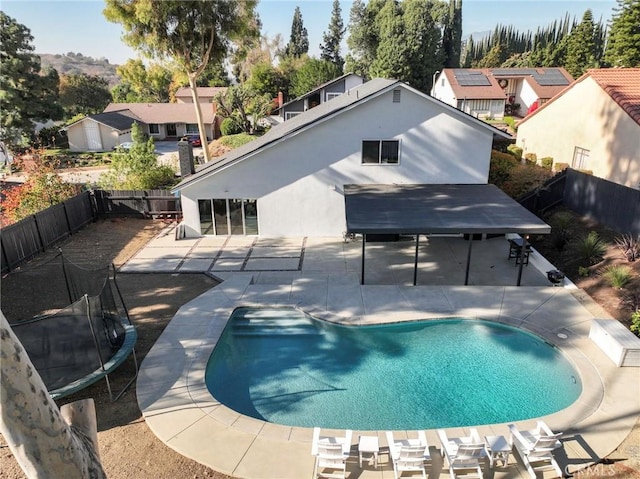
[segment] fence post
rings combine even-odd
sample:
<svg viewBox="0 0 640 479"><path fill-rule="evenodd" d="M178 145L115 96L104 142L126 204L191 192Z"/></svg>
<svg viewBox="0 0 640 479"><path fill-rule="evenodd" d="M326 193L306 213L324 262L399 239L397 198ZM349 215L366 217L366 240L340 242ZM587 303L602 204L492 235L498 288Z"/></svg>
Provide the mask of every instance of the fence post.
<svg viewBox="0 0 640 479"><path fill-rule="evenodd" d="M65 215L65 219L67 224L67 228L69 233L69 235L73 234L71 223L69 219L67 209L67 205L66 207L67 200L66 200L62 202L63 210Z"/></svg>
<svg viewBox="0 0 640 479"><path fill-rule="evenodd" d="M43 239L41 234L40 229L37 218L37 215L34 214L33 216L37 234L38 235L38 239L40 243L40 248L42 252L46 252L46 246Z"/></svg>

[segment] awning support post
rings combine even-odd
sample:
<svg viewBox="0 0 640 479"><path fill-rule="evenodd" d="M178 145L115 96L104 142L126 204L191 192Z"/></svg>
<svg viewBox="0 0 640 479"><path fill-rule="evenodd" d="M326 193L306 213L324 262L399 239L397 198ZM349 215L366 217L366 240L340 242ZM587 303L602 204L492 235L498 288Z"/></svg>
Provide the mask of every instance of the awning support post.
<svg viewBox="0 0 640 479"><path fill-rule="evenodd" d="M361 258L361 285L364 285L365 275L365 252L366 234L363 233L362 249Z"/></svg>
<svg viewBox="0 0 640 479"><path fill-rule="evenodd" d="M470 263L472 250L473 240L473 234L469 234L469 245L468 249L467 260L465 276L465 281L464 285L468 285L469 276L470 270Z"/></svg>
<svg viewBox="0 0 640 479"><path fill-rule="evenodd" d="M519 265L517 281L517 286L521 286L521 281L523 270L524 260L527 248L527 239L526 235L522 235L522 246L519 253Z"/></svg>
<svg viewBox="0 0 640 479"><path fill-rule="evenodd" d="M419 241L419 238L420 234L417 234L416 237L415 257L414 264L414 268L413 285L415 286L417 285L417 281L418 261Z"/></svg>

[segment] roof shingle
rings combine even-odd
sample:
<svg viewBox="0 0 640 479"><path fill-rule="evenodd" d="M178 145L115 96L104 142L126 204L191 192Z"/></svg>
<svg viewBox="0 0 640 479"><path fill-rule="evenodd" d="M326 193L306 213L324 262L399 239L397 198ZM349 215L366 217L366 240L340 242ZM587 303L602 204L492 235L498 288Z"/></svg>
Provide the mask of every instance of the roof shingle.
<svg viewBox="0 0 640 479"><path fill-rule="evenodd" d="M636 123L640 124L640 68L609 68L607 69L594 69L588 70L586 74L595 80L603 89Z"/></svg>

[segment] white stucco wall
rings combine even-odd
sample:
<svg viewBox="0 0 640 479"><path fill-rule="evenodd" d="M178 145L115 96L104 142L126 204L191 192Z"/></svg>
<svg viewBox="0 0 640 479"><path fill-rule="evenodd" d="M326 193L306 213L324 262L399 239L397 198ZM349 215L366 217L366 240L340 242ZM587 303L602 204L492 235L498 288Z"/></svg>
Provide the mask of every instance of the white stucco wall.
<svg viewBox="0 0 640 479"><path fill-rule="evenodd" d="M519 92L519 96L515 101L521 104L521 111L523 114L527 112L528 108L538 99L538 95L534 90L529 82L534 80L532 80L525 78L522 83L522 86Z"/></svg>
<svg viewBox="0 0 640 479"><path fill-rule="evenodd" d="M123 136L119 136L119 131L100 123L96 122L89 118L87 118L71 126L67 130L67 135L69 143L69 149L76 152L83 151L89 151L89 146L84 126L84 122L92 122L97 124L99 131L102 148L98 151L109 151L115 146L125 141L131 141L130 134Z"/></svg>
<svg viewBox="0 0 640 479"><path fill-rule="evenodd" d="M436 80L433 91L433 96L437 99L456 108L457 106L457 99L452 88L450 83L447 77L444 73L440 73Z"/></svg>
<svg viewBox="0 0 640 479"><path fill-rule="evenodd" d="M492 138L492 132L408 90L403 89L401 103L393 103L391 91L292 136L232 166L184 187L181 191L184 222L188 236L199 236L198 199L221 198L258 199L259 232L261 236L340 236L345 229L345 215L343 189L344 184L408 184L437 183L479 184L487 182ZM361 165L361 146L364 139L400 139L400 163L396 165Z"/></svg>
<svg viewBox="0 0 640 479"><path fill-rule="evenodd" d="M572 88L518 127L517 144L526 152L536 153L538 158L549 156L553 157L555 162L572 164L575 146L586 149L590 152L586 169L592 170L594 175L629 187L638 188L640 184L640 126L591 78L587 77L583 81L574 84Z"/></svg>

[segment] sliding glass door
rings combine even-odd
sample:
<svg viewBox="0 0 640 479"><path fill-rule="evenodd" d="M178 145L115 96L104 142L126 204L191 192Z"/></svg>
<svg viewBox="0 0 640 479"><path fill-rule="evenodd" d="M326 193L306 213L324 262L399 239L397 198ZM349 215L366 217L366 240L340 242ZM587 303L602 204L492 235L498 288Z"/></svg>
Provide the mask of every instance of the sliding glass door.
<svg viewBox="0 0 640 479"><path fill-rule="evenodd" d="M200 230L202 235L258 235L257 200L253 199L207 199L205 200L198 200L200 215Z"/></svg>

